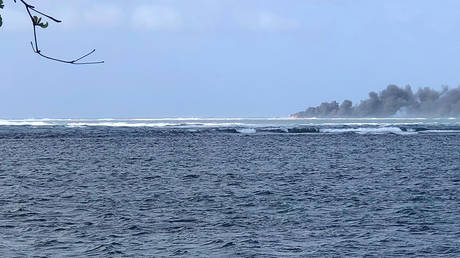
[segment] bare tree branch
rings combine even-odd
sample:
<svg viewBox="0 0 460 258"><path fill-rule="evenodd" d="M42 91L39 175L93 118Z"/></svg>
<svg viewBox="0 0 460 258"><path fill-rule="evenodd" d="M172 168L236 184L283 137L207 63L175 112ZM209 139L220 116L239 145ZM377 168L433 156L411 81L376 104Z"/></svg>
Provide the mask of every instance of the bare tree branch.
<svg viewBox="0 0 460 258"><path fill-rule="evenodd" d="M72 60L67 60L51 57L42 53L40 49L38 44L37 33L37 27L47 28L48 23L42 23L40 18L32 15L32 11L47 18L53 21L53 22L60 23L61 21L34 8L36 7L29 4L23 0L19 0L24 6L31 20L33 26L33 30L34 40L31 44L33 51L37 54L44 58L55 61L69 64L82 65L97 64L101 64L105 61L101 61L79 62L83 59L93 54L96 50L94 49L83 55L82 56ZM13 1L16 3L16 0Z"/></svg>

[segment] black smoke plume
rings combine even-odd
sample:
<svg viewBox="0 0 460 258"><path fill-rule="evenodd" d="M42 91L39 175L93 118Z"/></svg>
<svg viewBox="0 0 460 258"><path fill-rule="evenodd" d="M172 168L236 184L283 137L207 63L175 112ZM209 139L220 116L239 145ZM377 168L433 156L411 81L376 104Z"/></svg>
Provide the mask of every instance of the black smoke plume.
<svg viewBox="0 0 460 258"><path fill-rule="evenodd" d="M346 100L340 104L336 101L322 103L318 106L309 108L305 110L292 115L294 117L302 118L315 117L414 117L460 117L460 87L451 89L444 87L439 91L427 87L418 89L415 94L409 85L404 88L394 85L390 85L379 93L373 92L369 92L369 98L361 101L359 105L353 105L352 101Z"/></svg>

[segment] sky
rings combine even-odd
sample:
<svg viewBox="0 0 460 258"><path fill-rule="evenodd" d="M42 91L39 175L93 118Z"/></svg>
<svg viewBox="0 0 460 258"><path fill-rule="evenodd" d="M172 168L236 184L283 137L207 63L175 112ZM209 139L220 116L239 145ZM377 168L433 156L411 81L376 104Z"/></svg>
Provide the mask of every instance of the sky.
<svg viewBox="0 0 460 258"><path fill-rule="evenodd" d="M87 61L105 60L103 65L77 66L57 63L39 57L31 51L32 28L23 6L10 0L5 0L6 8L0 11L5 24L0 29L0 119L45 118L154 118L177 117L285 117L325 101L350 99L357 104L371 91L380 91L389 84L410 85L415 89L428 86L438 89L443 85L454 87L460 86L460 1L456 0L254 0L139 0L133 1L111 0L28 0L38 9L64 21L59 24L50 23L49 29L39 29L39 42L43 53L56 57L72 59L94 48L98 49Z"/></svg>

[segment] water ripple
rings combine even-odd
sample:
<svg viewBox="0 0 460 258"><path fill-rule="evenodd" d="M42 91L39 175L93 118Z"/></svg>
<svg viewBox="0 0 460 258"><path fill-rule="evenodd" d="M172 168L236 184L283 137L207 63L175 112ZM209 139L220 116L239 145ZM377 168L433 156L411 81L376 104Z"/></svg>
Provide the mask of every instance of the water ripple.
<svg viewBox="0 0 460 258"><path fill-rule="evenodd" d="M7 257L26 256L118 256L127 257L150 256L293 257L370 256L443 256L456 257L460 255L460 190L459 155L460 138L458 133L422 133L410 136L395 134L327 134L303 132L287 137L286 132L245 134L209 130L203 133L147 128L35 128L13 127L8 129L0 128L0 254Z"/></svg>

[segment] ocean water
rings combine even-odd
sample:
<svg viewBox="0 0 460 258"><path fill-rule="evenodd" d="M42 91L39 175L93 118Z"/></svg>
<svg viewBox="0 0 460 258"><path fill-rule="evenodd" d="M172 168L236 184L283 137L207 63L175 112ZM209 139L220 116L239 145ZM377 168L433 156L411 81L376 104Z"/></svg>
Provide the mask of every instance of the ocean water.
<svg viewBox="0 0 460 258"><path fill-rule="evenodd" d="M59 119L0 120L0 257L60 256L141 257L183 256L188 257L325 257L345 256L460 257L460 120L453 118L425 119L421 118L353 119L191 119L104 119L94 120Z"/></svg>

